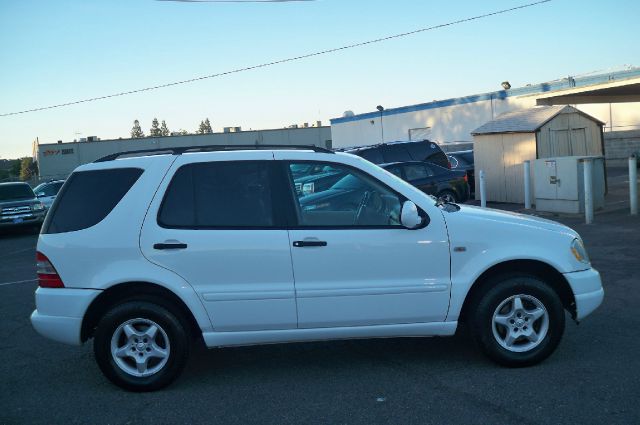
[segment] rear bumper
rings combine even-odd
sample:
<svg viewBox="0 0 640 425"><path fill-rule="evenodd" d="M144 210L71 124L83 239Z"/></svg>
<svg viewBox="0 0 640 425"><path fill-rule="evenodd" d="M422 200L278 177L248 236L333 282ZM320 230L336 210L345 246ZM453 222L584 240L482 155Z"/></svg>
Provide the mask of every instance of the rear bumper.
<svg viewBox="0 0 640 425"><path fill-rule="evenodd" d="M574 294L576 305L576 320L581 320L590 314L600 306L604 298L604 292L599 272L592 268L591 269L579 272L565 273L564 276L568 282Z"/></svg>
<svg viewBox="0 0 640 425"><path fill-rule="evenodd" d="M31 316L31 324L39 334L47 338L60 342L73 345L81 345L81 330L83 318L90 304L101 292L101 290L61 288L37 288L36 293L36 309Z"/></svg>

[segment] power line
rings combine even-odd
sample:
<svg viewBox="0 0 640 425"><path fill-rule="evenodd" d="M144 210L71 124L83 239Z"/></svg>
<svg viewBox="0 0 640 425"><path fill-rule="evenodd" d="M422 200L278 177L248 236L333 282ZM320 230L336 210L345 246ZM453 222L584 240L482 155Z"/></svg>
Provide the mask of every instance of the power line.
<svg viewBox="0 0 640 425"><path fill-rule="evenodd" d="M232 70L194 78L137 89L106 95L74 101L59 104L0 114L0 117L3 117L39 111L58 108L123 96L155 90L199 81L257 69L327 54L373 44L404 37L416 34L485 18L539 5L545 3L551 2L553 0L542 0L536 2L462 19L442 24L384 37L334 48L323 50L302 55Z"/></svg>

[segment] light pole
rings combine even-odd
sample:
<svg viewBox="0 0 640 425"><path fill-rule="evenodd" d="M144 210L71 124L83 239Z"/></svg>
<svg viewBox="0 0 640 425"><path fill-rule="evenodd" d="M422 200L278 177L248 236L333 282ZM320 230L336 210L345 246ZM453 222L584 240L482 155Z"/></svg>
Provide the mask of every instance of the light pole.
<svg viewBox="0 0 640 425"><path fill-rule="evenodd" d="M384 143L384 135L383 118L383 114L384 108L382 105L378 105L376 108L380 113L381 131L381 143Z"/></svg>

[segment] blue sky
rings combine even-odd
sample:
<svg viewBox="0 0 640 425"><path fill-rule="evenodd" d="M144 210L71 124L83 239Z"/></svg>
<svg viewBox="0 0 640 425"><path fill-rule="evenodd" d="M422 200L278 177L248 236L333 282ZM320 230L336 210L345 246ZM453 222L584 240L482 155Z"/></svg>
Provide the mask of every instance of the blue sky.
<svg viewBox="0 0 640 425"><path fill-rule="evenodd" d="M104 138L128 137L134 119L139 119L146 134L154 117L166 120L170 129L194 131L203 118L209 117L216 132L224 126L241 126L245 129L274 128L336 117L348 109L358 113L371 111L380 103L387 108L496 90L502 80L509 80L514 87L631 64L640 66L640 31L637 24L640 1L554 0L543 5L360 48L195 83L69 107L0 118L0 159L31 154L31 143L37 136L42 144L94 135ZM150 0L80 0L76 1L0 0L0 114L92 97L206 75L417 29L527 3L522 1L339 0L263 4L158 2Z"/></svg>

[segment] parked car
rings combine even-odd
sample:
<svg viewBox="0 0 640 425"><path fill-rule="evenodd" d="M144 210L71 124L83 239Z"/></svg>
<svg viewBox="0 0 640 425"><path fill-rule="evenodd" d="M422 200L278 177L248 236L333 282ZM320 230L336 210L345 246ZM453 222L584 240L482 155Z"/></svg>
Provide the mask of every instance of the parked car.
<svg viewBox="0 0 640 425"><path fill-rule="evenodd" d="M156 390L174 381L186 364L193 336L210 348L330 339L454 335L460 322L466 322L475 341L489 358L512 368L535 364L549 356L559 344L565 325L565 309L578 322L599 307L604 296L599 273L593 269L579 235L564 225L535 217L467 206L440 203L408 183L357 156L308 147L228 147L178 148L147 156L110 157L78 167L69 178L47 216L38 240L36 257L39 286L31 322L39 333L56 341L80 345L92 337L95 360L106 377L119 386L136 391ZM345 177L325 191L300 197L294 189L293 169L309 162L345 172ZM575 347L563 361L580 352Z"/></svg>
<svg viewBox="0 0 640 425"><path fill-rule="evenodd" d="M474 161L474 157L473 150L466 150L464 151L451 152L447 154L447 155L451 164L451 169L460 170L466 171L468 178L468 182L470 187L471 193L475 193L475 184Z"/></svg>
<svg viewBox="0 0 640 425"><path fill-rule="evenodd" d="M369 146L346 148L343 151L362 157L375 164L380 164L396 162L419 161L427 162L436 164L446 168L450 168L450 164L446 155L439 145L424 139L423 141L402 141L390 142Z"/></svg>
<svg viewBox="0 0 640 425"><path fill-rule="evenodd" d="M40 226L44 220L45 212L45 207L36 197L32 189L27 183L19 182L10 182L8 183L0 183L0 228L16 227L23 226Z"/></svg>
<svg viewBox="0 0 640 425"><path fill-rule="evenodd" d="M461 202L465 202L469 199L470 191L466 172L461 170L451 170L434 164L430 164L422 162L413 161L411 162L404 162L379 165L422 191L443 201L452 203Z"/></svg>
<svg viewBox="0 0 640 425"><path fill-rule="evenodd" d="M37 197L45 206L48 210L51 206L64 182L64 180L55 180L42 183L33 189Z"/></svg>
<svg viewBox="0 0 640 425"><path fill-rule="evenodd" d="M321 166L323 167L314 166L308 174L303 174L297 173L294 171L299 170L300 166L305 166L310 164L296 164L297 166L296 170L291 170L294 181L296 193L300 195L305 195L326 190L346 175L343 170L335 169L329 166Z"/></svg>

